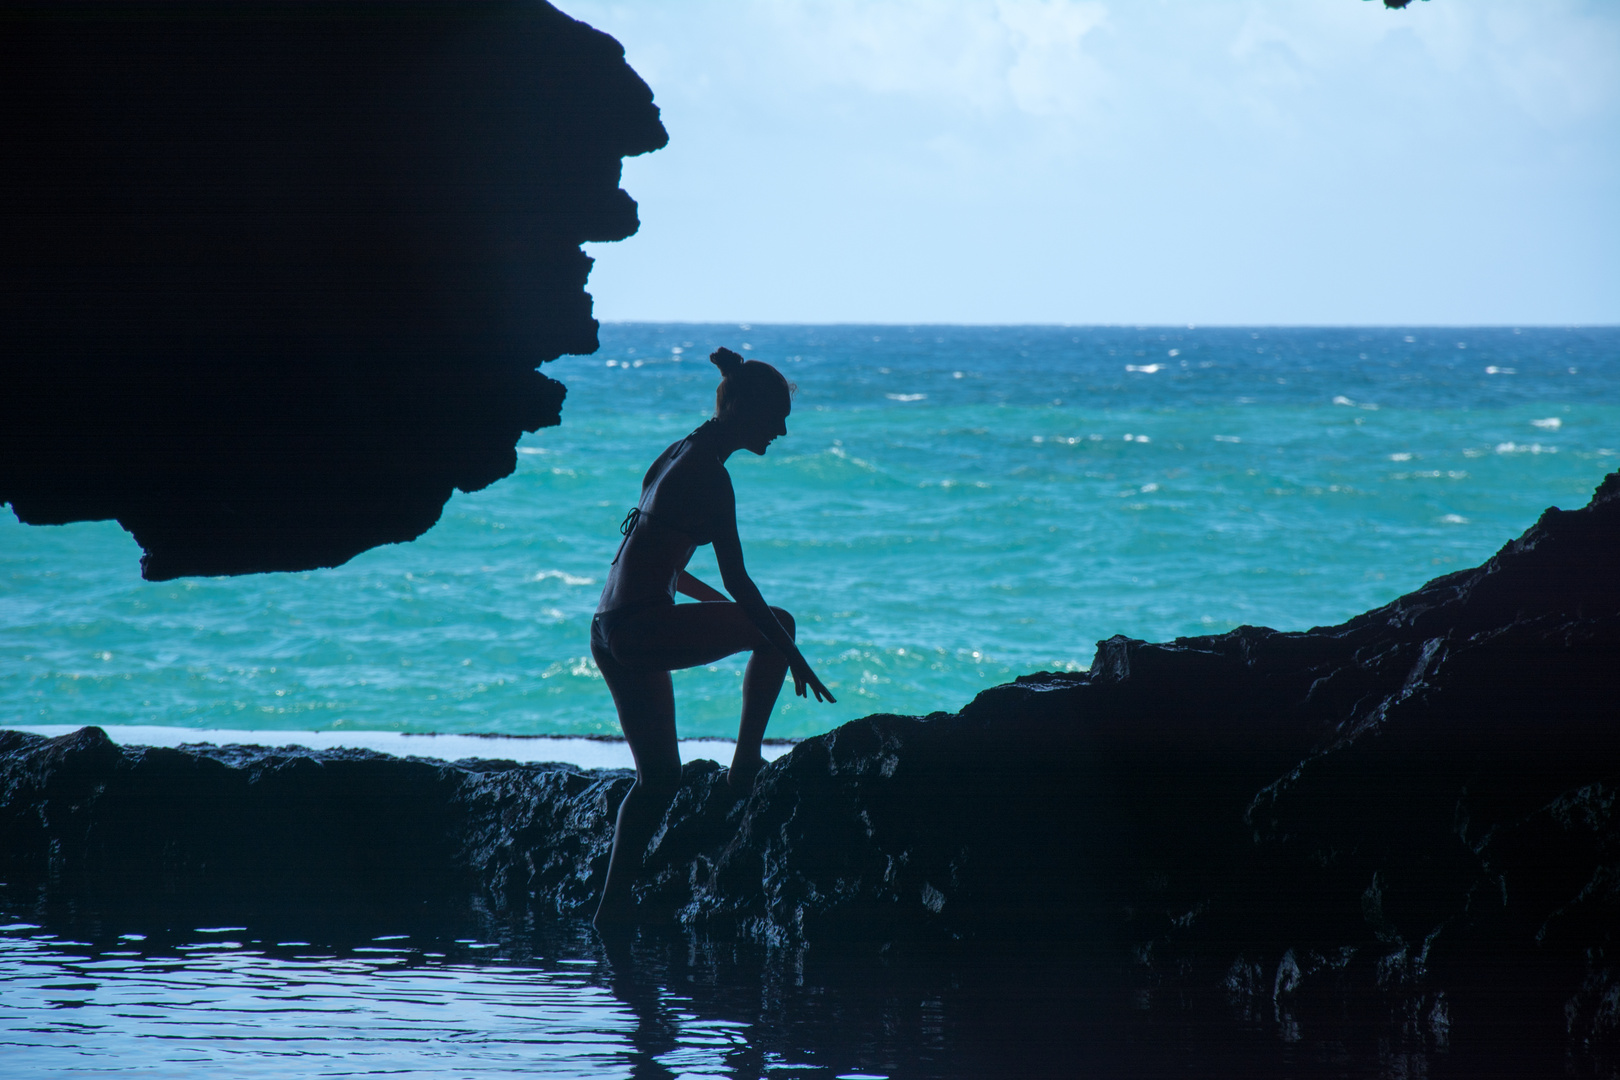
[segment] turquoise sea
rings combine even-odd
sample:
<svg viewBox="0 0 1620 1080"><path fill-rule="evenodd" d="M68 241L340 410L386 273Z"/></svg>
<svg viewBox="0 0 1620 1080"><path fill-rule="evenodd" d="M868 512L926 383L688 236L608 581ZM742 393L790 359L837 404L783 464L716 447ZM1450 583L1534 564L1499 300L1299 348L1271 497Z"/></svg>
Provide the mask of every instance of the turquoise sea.
<svg viewBox="0 0 1620 1080"><path fill-rule="evenodd" d="M604 325L600 352L546 365L569 389L562 426L524 437L514 476L449 502L439 525L415 543L373 550L332 571L145 583L138 576L139 549L115 522L28 528L0 514L0 725L151 724L200 728L537 734L616 733L612 704L588 657L588 625L623 516L652 457L707 416L717 375L705 358L720 343L777 364L799 387L787 437L762 460L742 452L731 460L748 567L768 599L795 612L805 652L840 702L784 701L769 734L806 737L868 712L924 713L960 707L981 689L1027 671L1088 667L1097 640L1118 633L1152 639L1220 632L1248 622L1292 630L1336 622L1489 555L1549 506L1576 507L1620 460L1620 330L955 327L950 326ZM734 733L740 661L676 676L683 737ZM718 585L707 548L691 569Z"/></svg>

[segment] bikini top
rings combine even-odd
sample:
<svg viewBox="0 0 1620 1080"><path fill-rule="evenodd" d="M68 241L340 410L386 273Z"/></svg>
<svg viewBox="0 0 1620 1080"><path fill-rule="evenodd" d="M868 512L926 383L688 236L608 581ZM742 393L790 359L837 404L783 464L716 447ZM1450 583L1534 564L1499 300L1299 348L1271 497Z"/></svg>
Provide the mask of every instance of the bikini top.
<svg viewBox="0 0 1620 1080"><path fill-rule="evenodd" d="M639 523L644 521L661 528L670 529L682 534L695 546L703 546L713 542L712 531L704 529L701 524L698 528L689 527L685 524L677 524L668 513L654 515L638 506L630 509L621 523L620 530L623 539L613 561L616 566L630 536L634 533ZM690 445L689 438L681 440L682 445L670 462L670 466ZM666 476L669 467L664 470Z"/></svg>
<svg viewBox="0 0 1620 1080"><path fill-rule="evenodd" d="M632 507L621 523L620 530L623 539L612 563L616 565L630 537L635 531L639 523L645 521L654 525L681 533L696 546L702 546L712 542L713 538L698 535L695 531L672 524L666 520L668 515L655 516L639 507Z"/></svg>

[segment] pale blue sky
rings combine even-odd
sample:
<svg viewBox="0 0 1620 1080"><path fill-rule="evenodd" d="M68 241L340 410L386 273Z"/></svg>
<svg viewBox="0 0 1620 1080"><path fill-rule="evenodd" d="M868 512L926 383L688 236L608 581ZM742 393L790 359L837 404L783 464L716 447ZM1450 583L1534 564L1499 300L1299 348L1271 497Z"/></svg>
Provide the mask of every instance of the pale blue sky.
<svg viewBox="0 0 1620 1080"><path fill-rule="evenodd" d="M1620 322L1620 4L1609 0L1429 0L1399 12L1356 0L563 0L562 9L616 36L654 92L672 140L665 150L626 163L625 186L641 205L642 232L624 243L589 246L598 261L590 282L600 318L689 321L1250 324L1555 324Z"/></svg>

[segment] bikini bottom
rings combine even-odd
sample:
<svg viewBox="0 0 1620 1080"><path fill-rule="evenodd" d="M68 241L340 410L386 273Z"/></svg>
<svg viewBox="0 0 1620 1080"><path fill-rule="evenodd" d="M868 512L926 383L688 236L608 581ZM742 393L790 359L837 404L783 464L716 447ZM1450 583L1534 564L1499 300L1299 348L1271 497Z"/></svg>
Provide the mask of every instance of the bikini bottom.
<svg viewBox="0 0 1620 1080"><path fill-rule="evenodd" d="M593 648L604 650L617 661L628 666L636 666L619 656L615 648L615 637L619 638L622 645L622 629L638 616L650 610L676 606L673 597L660 595L596 613L591 623L591 641Z"/></svg>

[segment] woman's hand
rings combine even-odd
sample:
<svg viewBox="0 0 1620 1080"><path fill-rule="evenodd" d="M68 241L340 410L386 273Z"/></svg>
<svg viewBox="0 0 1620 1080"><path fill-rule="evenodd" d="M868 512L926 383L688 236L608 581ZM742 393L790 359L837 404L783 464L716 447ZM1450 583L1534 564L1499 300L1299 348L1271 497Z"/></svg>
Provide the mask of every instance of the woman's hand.
<svg viewBox="0 0 1620 1080"><path fill-rule="evenodd" d="M797 696L807 697L807 689L813 692L817 700L835 704L836 699L815 674L800 654L790 663Z"/></svg>

